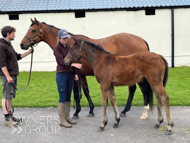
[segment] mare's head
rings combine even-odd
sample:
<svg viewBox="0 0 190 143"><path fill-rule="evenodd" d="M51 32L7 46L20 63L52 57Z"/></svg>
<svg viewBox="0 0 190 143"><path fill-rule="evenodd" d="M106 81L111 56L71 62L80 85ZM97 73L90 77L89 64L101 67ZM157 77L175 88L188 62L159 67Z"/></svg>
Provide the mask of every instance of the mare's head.
<svg viewBox="0 0 190 143"><path fill-rule="evenodd" d="M81 50L82 52L83 42L84 42L83 39L74 39L73 37L74 43L72 47L66 57L65 56L63 63L64 61L64 64L68 66L72 64L70 63L72 63L77 60L78 60L82 57L82 53Z"/></svg>
<svg viewBox="0 0 190 143"><path fill-rule="evenodd" d="M31 25L26 34L26 35L22 40L20 44L21 48L22 49L26 50L30 47L31 47L37 43L41 41L42 41L43 36L42 33L43 32L42 27L42 23L40 23L40 22L36 20L36 17L35 20L33 20L31 19L32 24Z"/></svg>

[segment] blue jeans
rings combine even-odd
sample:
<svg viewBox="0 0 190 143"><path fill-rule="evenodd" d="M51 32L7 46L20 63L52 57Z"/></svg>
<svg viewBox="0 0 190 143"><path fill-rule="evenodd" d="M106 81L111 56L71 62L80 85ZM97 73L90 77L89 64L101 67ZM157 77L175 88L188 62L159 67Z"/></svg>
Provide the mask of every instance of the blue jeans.
<svg viewBox="0 0 190 143"><path fill-rule="evenodd" d="M67 101L71 101L70 98L71 98L71 94L73 86L73 73L71 72L64 72L60 73L56 73L56 78L57 86L59 94L59 102L65 103L63 102Z"/></svg>

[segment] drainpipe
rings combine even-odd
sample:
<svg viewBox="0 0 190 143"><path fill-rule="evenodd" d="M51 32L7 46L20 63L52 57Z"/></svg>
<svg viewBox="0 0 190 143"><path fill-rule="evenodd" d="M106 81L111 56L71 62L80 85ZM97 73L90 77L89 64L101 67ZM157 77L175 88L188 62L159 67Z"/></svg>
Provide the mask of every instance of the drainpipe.
<svg viewBox="0 0 190 143"><path fill-rule="evenodd" d="M172 36L171 34L172 38L171 37L172 41L172 50L171 51L172 57L171 64L173 69L174 67L174 8L171 8L171 28Z"/></svg>

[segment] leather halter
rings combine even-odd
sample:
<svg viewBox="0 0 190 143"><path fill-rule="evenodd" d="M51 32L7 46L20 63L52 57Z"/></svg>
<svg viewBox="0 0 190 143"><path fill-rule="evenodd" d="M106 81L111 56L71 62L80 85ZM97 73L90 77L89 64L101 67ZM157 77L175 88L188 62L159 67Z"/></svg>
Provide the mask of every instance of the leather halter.
<svg viewBox="0 0 190 143"><path fill-rule="evenodd" d="M42 30L42 24L41 22L40 27L39 33L37 37L33 39L28 38L30 37L24 36L31 42L28 44L26 45L32 46L36 40L40 37L41 40L42 37L43 28Z"/></svg>
<svg viewBox="0 0 190 143"><path fill-rule="evenodd" d="M75 60L77 60L77 57L80 55L82 47L84 41L82 39L82 42L79 50L76 56L75 57L73 56L69 53L68 54L70 57L71 58Z"/></svg>

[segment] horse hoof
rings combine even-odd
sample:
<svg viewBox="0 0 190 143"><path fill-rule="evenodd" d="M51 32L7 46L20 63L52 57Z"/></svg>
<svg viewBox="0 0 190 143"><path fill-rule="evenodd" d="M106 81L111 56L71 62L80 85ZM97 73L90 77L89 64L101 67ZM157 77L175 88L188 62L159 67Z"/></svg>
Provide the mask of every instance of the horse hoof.
<svg viewBox="0 0 190 143"><path fill-rule="evenodd" d="M113 128L118 128L118 124L114 124Z"/></svg>
<svg viewBox="0 0 190 143"><path fill-rule="evenodd" d="M104 131L104 128L100 127L98 130L98 132L100 132Z"/></svg>
<svg viewBox="0 0 190 143"><path fill-rule="evenodd" d="M160 128L159 127L158 123L157 125L156 123L154 127L152 128L156 129Z"/></svg>
<svg viewBox="0 0 190 143"><path fill-rule="evenodd" d="M166 135L170 135L171 133L172 132L167 130L165 134Z"/></svg>
<svg viewBox="0 0 190 143"><path fill-rule="evenodd" d="M126 117L126 114L122 113L120 113L120 117Z"/></svg>
<svg viewBox="0 0 190 143"><path fill-rule="evenodd" d="M78 119L80 117L78 116L72 115L74 116L70 119Z"/></svg>
<svg viewBox="0 0 190 143"><path fill-rule="evenodd" d="M88 117L94 117L94 114L89 113L87 116Z"/></svg>
<svg viewBox="0 0 190 143"><path fill-rule="evenodd" d="M148 117L143 115L139 118L142 120L147 120L148 118Z"/></svg>

